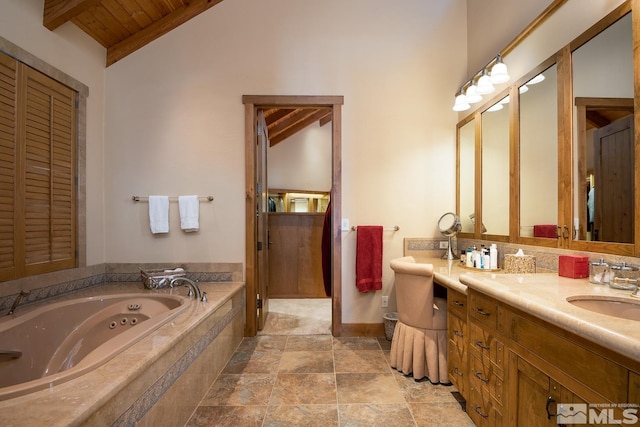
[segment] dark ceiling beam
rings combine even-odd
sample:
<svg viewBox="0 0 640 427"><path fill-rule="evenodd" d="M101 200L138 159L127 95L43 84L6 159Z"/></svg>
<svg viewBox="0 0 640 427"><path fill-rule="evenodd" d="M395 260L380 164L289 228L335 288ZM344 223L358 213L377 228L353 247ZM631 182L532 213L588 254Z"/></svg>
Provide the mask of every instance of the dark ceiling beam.
<svg viewBox="0 0 640 427"><path fill-rule="evenodd" d="M43 16L43 25L48 29L52 31L88 9L95 6L100 3L100 0L45 0Z"/></svg>
<svg viewBox="0 0 640 427"><path fill-rule="evenodd" d="M113 46L107 49L107 58L106 65L109 66L165 34L203 12L221 2L223 0L193 0L136 33Z"/></svg>
<svg viewBox="0 0 640 427"><path fill-rule="evenodd" d="M274 146L280 142L288 138L324 117L331 114L331 108L321 108L319 109L311 109L303 110L298 116L298 120L288 125L281 131L277 133L272 137L270 132L269 136L270 146Z"/></svg>

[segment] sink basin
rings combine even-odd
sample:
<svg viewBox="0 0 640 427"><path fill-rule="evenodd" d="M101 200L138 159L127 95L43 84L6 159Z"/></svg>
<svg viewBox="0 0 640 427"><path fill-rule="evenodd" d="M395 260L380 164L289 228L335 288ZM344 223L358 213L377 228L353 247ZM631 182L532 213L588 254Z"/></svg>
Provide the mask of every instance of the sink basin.
<svg viewBox="0 0 640 427"><path fill-rule="evenodd" d="M605 297L596 295L583 295L579 296L572 296L567 298L568 302L578 307L594 312L624 319L640 321L640 299L610 296Z"/></svg>

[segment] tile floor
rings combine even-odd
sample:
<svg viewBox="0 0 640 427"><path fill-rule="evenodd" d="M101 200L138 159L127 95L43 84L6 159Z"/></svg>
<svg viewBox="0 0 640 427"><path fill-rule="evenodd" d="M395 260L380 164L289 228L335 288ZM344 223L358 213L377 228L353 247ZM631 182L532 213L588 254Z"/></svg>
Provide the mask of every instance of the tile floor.
<svg viewBox="0 0 640 427"><path fill-rule="evenodd" d="M452 394L455 388L451 386L432 385L428 381L419 383L389 367L390 342L383 338L336 338L327 334L283 335L262 335L244 339L189 421L186 427L221 426L383 426L387 427L414 426L474 426Z"/></svg>

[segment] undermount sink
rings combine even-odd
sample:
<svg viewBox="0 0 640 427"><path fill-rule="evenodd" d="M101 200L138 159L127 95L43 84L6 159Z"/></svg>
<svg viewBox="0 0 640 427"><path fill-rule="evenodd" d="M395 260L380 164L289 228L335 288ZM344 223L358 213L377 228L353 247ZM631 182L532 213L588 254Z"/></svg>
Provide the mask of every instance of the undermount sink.
<svg viewBox="0 0 640 427"><path fill-rule="evenodd" d="M629 297L602 296L596 295L582 295L578 296L572 296L567 298L568 302L578 307L594 312L624 319L640 321L640 299Z"/></svg>

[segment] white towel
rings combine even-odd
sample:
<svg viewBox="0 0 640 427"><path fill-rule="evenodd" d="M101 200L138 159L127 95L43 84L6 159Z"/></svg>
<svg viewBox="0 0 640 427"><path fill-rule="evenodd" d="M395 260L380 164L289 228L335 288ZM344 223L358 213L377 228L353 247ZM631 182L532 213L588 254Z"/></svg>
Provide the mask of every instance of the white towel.
<svg viewBox="0 0 640 427"><path fill-rule="evenodd" d="M187 196L179 196L178 200L181 224L181 228L186 232L191 232L198 231L199 227L199 199L197 195L189 195Z"/></svg>
<svg viewBox="0 0 640 427"><path fill-rule="evenodd" d="M169 200L168 196L156 196L152 195L148 197L149 211L149 215L151 232L155 234L160 233L169 233Z"/></svg>

